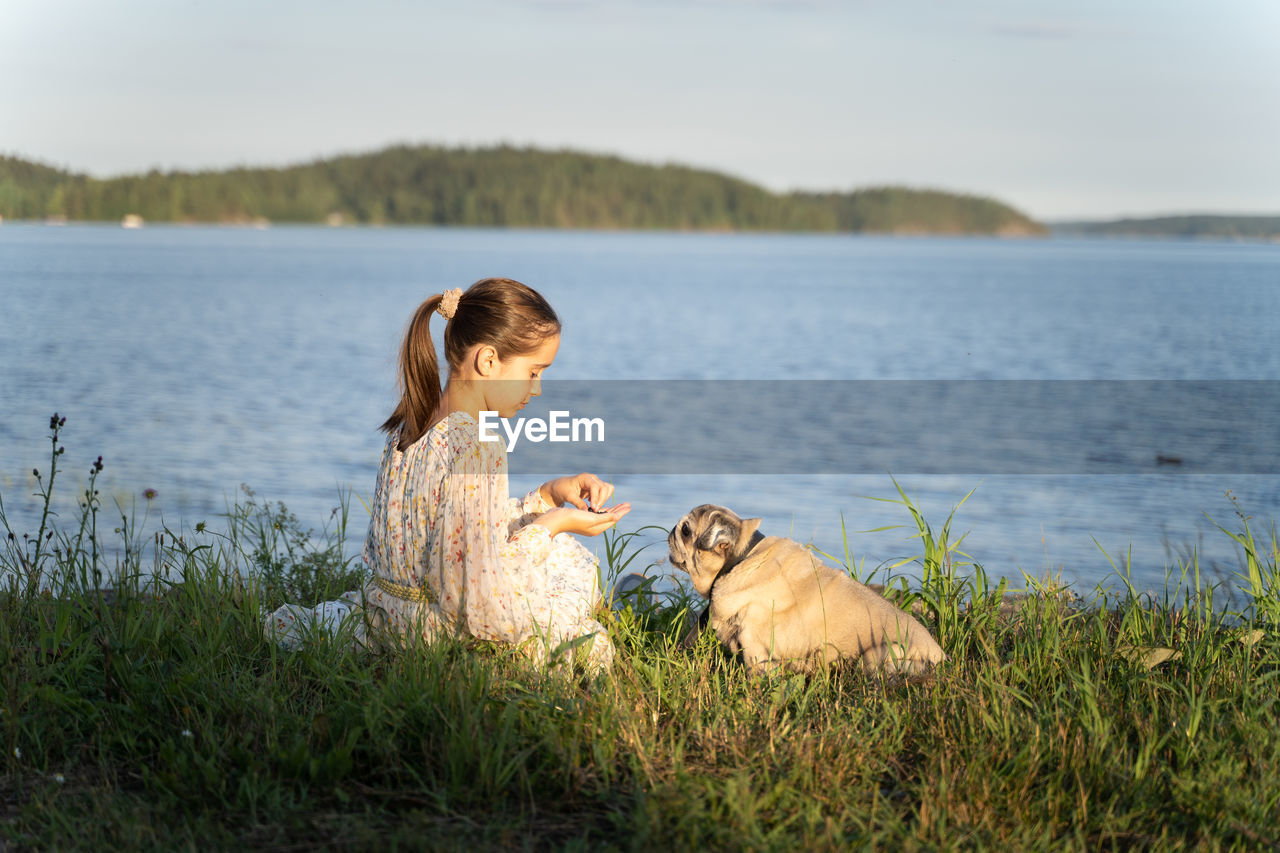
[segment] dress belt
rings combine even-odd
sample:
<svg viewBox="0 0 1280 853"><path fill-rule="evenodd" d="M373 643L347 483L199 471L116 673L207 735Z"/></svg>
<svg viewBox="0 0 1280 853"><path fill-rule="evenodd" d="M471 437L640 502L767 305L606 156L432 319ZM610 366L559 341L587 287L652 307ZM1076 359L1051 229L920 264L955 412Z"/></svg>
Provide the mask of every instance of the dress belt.
<svg viewBox="0 0 1280 853"><path fill-rule="evenodd" d="M373 581L378 588L395 597L405 600L417 602L435 603L435 596L425 587L416 587L395 582L379 576L375 575Z"/></svg>

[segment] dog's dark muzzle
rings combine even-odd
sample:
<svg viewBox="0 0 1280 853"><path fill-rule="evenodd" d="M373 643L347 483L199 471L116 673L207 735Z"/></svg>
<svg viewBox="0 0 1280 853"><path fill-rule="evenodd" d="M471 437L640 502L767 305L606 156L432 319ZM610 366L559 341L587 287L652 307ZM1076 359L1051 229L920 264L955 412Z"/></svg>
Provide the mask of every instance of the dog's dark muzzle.
<svg viewBox="0 0 1280 853"><path fill-rule="evenodd" d="M679 569L686 571L685 560L677 557L677 545L679 541L677 537L677 531L679 523L669 531L668 540L669 563Z"/></svg>

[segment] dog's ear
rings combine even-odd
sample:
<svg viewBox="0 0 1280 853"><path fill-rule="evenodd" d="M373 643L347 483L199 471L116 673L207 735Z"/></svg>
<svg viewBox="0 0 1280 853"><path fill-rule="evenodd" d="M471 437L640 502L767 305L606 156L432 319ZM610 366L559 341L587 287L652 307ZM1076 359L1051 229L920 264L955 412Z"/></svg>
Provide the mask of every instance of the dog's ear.
<svg viewBox="0 0 1280 853"><path fill-rule="evenodd" d="M744 519L741 524L741 531L739 535L739 541L744 544L749 543L752 536L756 533L762 522L762 518L756 518Z"/></svg>
<svg viewBox="0 0 1280 853"><path fill-rule="evenodd" d="M739 539L740 521L735 517L731 517L719 510L714 510L708 516L706 525L695 543L695 549L703 551L716 552L725 557L731 548L735 546Z"/></svg>

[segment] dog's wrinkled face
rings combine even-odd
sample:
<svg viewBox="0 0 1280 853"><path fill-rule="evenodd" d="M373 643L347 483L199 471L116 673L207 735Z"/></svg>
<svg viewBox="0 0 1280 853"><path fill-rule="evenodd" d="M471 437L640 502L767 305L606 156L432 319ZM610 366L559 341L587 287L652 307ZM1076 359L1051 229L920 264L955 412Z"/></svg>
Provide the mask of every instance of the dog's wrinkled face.
<svg viewBox="0 0 1280 853"><path fill-rule="evenodd" d="M671 564L689 574L696 591L705 598L709 595L717 574L737 563L750 545L751 538L761 523L761 518L743 519L726 507L704 503L685 514L671 530L668 537Z"/></svg>

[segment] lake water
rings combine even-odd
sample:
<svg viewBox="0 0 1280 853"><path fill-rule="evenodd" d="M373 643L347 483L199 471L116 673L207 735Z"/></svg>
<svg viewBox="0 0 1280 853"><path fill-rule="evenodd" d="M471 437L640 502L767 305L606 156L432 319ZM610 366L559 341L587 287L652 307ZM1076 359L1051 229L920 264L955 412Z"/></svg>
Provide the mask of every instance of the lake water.
<svg viewBox="0 0 1280 853"><path fill-rule="evenodd" d="M549 381L668 380L662 400L631 396L608 416L632 426L651 423L671 442L670 410L685 404L677 380L842 383L865 380L1280 380L1274 325L1280 316L1280 245L1165 241L912 239L826 235L731 235L387 228L53 227L6 224L0 228L0 488L6 511L21 531L38 525L31 468L48 468L47 420L55 410L66 417L60 513L74 516L73 498L99 453L106 466L98 485L105 496L175 528L216 519L246 482L264 499L283 501L308 527L321 528L344 486L370 495L383 439L375 429L394 403L395 355L408 317L422 297L493 274L518 278L543 292L562 316L565 335ZM1100 546L1119 562L1130 550L1138 583L1161 589L1172 556L1196 546L1206 569L1234 572L1239 561L1230 541L1205 519L1235 524L1228 489L1261 527L1280 515L1280 475L1256 473L1247 460L1206 470L1190 464L1102 475L1063 467L1017 473L903 466L884 473L849 463L870 447L848 442L779 473L756 463L789 437L776 428L742 432L759 414L759 400L741 393L715 403L743 461L739 474L714 465L676 474L637 467L611 472L619 497L636 507L622 528L670 524L695 503L716 502L765 519L763 527L843 553L842 517L850 553L868 567L917 553L906 531L862 532L911 520L905 509L862 497L895 497L891 471L938 527L954 504L976 487L954 522L971 556L996 575L1059 573L1085 592L1112 572ZM1269 405L1193 414L1254 424L1263 455L1273 459L1279 437ZM983 419L959 417L948 433L981 447ZM513 475L513 493L538 484L530 475ZM367 517L357 500L352 515L358 539ZM921 422L905 418L895 430L914 436ZM810 390L807 405L821 405L821 390Z"/></svg>

